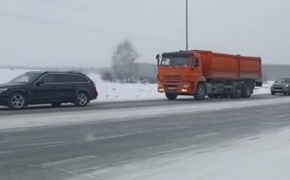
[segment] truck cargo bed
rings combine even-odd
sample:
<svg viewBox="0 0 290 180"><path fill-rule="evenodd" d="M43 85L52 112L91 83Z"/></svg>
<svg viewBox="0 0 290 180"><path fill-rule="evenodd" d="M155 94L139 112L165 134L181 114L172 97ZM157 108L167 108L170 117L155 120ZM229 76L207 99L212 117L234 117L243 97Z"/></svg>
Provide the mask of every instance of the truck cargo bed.
<svg viewBox="0 0 290 180"><path fill-rule="evenodd" d="M217 53L210 51L197 50L193 50L193 52L199 53L201 55L201 59L203 66L202 68L204 77L208 79L261 79L262 77L262 69L261 58L259 57L253 57L237 55L218 53Z"/></svg>

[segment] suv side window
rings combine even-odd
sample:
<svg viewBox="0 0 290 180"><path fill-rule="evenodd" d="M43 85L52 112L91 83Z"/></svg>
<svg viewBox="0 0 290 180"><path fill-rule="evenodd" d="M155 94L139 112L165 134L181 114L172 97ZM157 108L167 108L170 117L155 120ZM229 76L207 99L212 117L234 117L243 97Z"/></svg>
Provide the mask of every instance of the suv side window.
<svg viewBox="0 0 290 180"><path fill-rule="evenodd" d="M67 74L58 74L57 77L57 81L60 82L64 83L71 82L71 83L78 82L89 82L89 80L88 79L84 77L79 75Z"/></svg>
<svg viewBox="0 0 290 180"><path fill-rule="evenodd" d="M68 74L57 74L57 82L64 83L69 82L73 82L73 78Z"/></svg>
<svg viewBox="0 0 290 180"><path fill-rule="evenodd" d="M76 82L86 82L86 83L90 82L86 77L79 75L71 75L73 78L75 83Z"/></svg>
<svg viewBox="0 0 290 180"><path fill-rule="evenodd" d="M38 82L45 83L56 83L56 81L57 83L56 76L55 74L46 74L48 75L44 75L41 79L40 78Z"/></svg>

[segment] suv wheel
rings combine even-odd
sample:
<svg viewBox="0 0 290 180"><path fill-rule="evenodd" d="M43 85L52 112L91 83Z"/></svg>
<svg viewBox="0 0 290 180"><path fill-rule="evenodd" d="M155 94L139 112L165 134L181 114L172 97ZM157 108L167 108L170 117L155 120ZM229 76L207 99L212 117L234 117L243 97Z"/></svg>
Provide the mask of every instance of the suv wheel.
<svg viewBox="0 0 290 180"><path fill-rule="evenodd" d="M79 92L76 97L75 101L74 105L75 103L75 106L83 107L87 105L89 103L89 99L87 93L83 92Z"/></svg>
<svg viewBox="0 0 290 180"><path fill-rule="evenodd" d="M8 108L12 110L19 110L24 108L25 106L26 108L26 98L24 94L20 93L12 93L8 98Z"/></svg>

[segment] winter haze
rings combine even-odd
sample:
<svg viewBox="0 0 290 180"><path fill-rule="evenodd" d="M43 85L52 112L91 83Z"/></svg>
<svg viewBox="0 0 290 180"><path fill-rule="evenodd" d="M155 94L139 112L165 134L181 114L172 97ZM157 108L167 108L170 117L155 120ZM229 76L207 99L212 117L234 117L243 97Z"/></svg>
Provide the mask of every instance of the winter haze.
<svg viewBox="0 0 290 180"><path fill-rule="evenodd" d="M184 36L185 30L184 26L185 2L180 0L160 0L156 1L126 0L7 0L0 0L0 11L1 65L21 65L44 66L61 65L106 66L110 65L112 53L117 44L124 39L130 39L140 55L139 62L150 62L155 63L155 54L164 51L185 49ZM263 57L264 63L289 63L288 56L290 38L288 34L290 30L289 10L290 2L283 0L245 0L241 1L223 0L205 0L201 1L189 0L189 16L190 36L189 40L191 49L208 49L225 52L259 56Z"/></svg>

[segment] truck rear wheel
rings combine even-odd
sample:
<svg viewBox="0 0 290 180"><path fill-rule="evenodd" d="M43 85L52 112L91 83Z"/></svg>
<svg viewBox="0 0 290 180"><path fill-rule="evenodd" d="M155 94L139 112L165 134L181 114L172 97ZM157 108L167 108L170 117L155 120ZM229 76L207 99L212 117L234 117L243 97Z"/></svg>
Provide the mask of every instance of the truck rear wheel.
<svg viewBox="0 0 290 180"><path fill-rule="evenodd" d="M178 95L173 93L165 93L166 96L168 100L176 100Z"/></svg>
<svg viewBox="0 0 290 180"><path fill-rule="evenodd" d="M231 97L237 99L241 97L242 93L242 89L240 84L236 83L233 85L233 91L231 95Z"/></svg>
<svg viewBox="0 0 290 180"><path fill-rule="evenodd" d="M252 93L251 92L251 87L248 85L244 85L242 91L242 96L240 97L245 98L250 98Z"/></svg>
<svg viewBox="0 0 290 180"><path fill-rule="evenodd" d="M194 94L194 98L197 100L204 100L206 96L207 92L206 91L206 87L204 83L198 83L197 90L196 88L196 93Z"/></svg>

